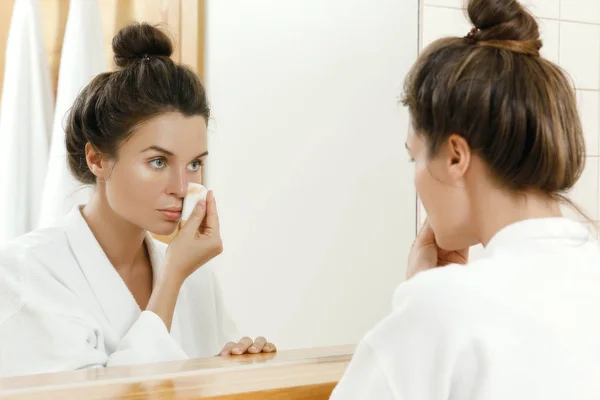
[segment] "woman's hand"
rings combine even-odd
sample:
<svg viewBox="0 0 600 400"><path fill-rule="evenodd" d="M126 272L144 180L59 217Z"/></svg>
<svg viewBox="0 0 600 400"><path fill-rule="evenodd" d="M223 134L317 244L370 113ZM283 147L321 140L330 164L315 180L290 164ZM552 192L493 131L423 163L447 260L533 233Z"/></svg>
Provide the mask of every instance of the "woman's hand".
<svg viewBox="0 0 600 400"><path fill-rule="evenodd" d="M219 354L220 356L239 355L246 354L269 353L273 353L277 351L276 346L268 341L263 337L259 337L254 341L248 337L243 337L238 343L228 342L223 348Z"/></svg>
<svg viewBox="0 0 600 400"><path fill-rule="evenodd" d="M468 261L469 248L456 251L447 251L439 248L436 242L435 235L427 219L426 220L412 246L409 258L407 273L407 279L409 279L418 273L426 270L451 264L466 264Z"/></svg>
<svg viewBox="0 0 600 400"><path fill-rule="evenodd" d="M153 312L161 318L166 327L170 330L175 307L180 289L187 277L207 262L222 252L222 243L220 235L219 224L215 200L211 190L207 195L206 201L200 201L196 206L191 216L170 243L165 255L165 262L161 269L147 306L145 310Z"/></svg>
<svg viewBox="0 0 600 400"><path fill-rule="evenodd" d="M207 262L221 253L223 249L222 241L220 235L220 229L218 216L215 199L212 191L209 191L205 201L199 201L190 217L170 243L165 256L165 273L174 275L179 278L182 282L190 275Z"/></svg>

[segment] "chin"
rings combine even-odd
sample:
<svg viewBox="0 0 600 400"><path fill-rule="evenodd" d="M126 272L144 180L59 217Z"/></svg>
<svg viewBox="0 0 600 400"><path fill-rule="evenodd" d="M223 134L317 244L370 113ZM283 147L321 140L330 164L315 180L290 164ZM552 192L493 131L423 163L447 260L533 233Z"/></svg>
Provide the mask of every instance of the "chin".
<svg viewBox="0 0 600 400"><path fill-rule="evenodd" d="M156 235L165 236L169 236L175 232L179 222L162 221L161 223L153 224L153 226L147 228L146 230Z"/></svg>

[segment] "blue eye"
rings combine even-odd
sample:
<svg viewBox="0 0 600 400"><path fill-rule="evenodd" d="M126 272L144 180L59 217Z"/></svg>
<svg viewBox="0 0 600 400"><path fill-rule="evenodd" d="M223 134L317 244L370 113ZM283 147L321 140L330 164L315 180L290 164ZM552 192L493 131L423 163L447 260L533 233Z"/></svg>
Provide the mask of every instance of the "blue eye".
<svg viewBox="0 0 600 400"><path fill-rule="evenodd" d="M197 171L202 166L202 162L198 160L196 160L189 164L188 168L192 171Z"/></svg>
<svg viewBox="0 0 600 400"><path fill-rule="evenodd" d="M166 165L165 160L161 158L156 158L158 159L151 160L150 163L151 167L157 169L161 169L165 167Z"/></svg>

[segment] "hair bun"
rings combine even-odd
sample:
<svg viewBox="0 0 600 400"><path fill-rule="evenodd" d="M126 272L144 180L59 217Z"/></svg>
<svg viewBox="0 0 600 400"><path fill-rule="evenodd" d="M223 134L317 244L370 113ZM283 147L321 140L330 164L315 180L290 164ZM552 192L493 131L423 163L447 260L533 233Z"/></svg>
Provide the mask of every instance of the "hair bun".
<svg viewBox="0 0 600 400"><path fill-rule="evenodd" d="M146 57L159 56L170 57L173 52L173 45L171 40L165 32L158 28L147 23L136 23L125 27L120 30L113 39L112 43L112 47L114 54L114 59L117 66L122 67L126 67Z"/></svg>
<svg viewBox="0 0 600 400"><path fill-rule="evenodd" d="M504 41L523 42L521 47L523 47L520 52L534 54L538 52L542 45L537 22L532 14L527 11L517 0L469 0L467 9L469 18L474 26L478 31L471 37L479 42L491 42Z"/></svg>

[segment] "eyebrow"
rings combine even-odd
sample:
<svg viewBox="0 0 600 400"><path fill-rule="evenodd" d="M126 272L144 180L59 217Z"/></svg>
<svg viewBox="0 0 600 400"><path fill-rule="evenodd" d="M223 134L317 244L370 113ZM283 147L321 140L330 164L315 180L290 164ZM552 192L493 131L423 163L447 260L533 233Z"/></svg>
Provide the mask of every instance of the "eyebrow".
<svg viewBox="0 0 600 400"><path fill-rule="evenodd" d="M174 156L174 153L170 151L159 146L153 145L149 147L143 150L142 149L142 153L149 151L156 151L164 154L170 156ZM201 158L207 156L210 152L206 151L193 158L196 159Z"/></svg>
<svg viewBox="0 0 600 400"><path fill-rule="evenodd" d="M173 157L174 153L170 151L159 146L153 145L141 151L142 153L150 151L156 151Z"/></svg>

